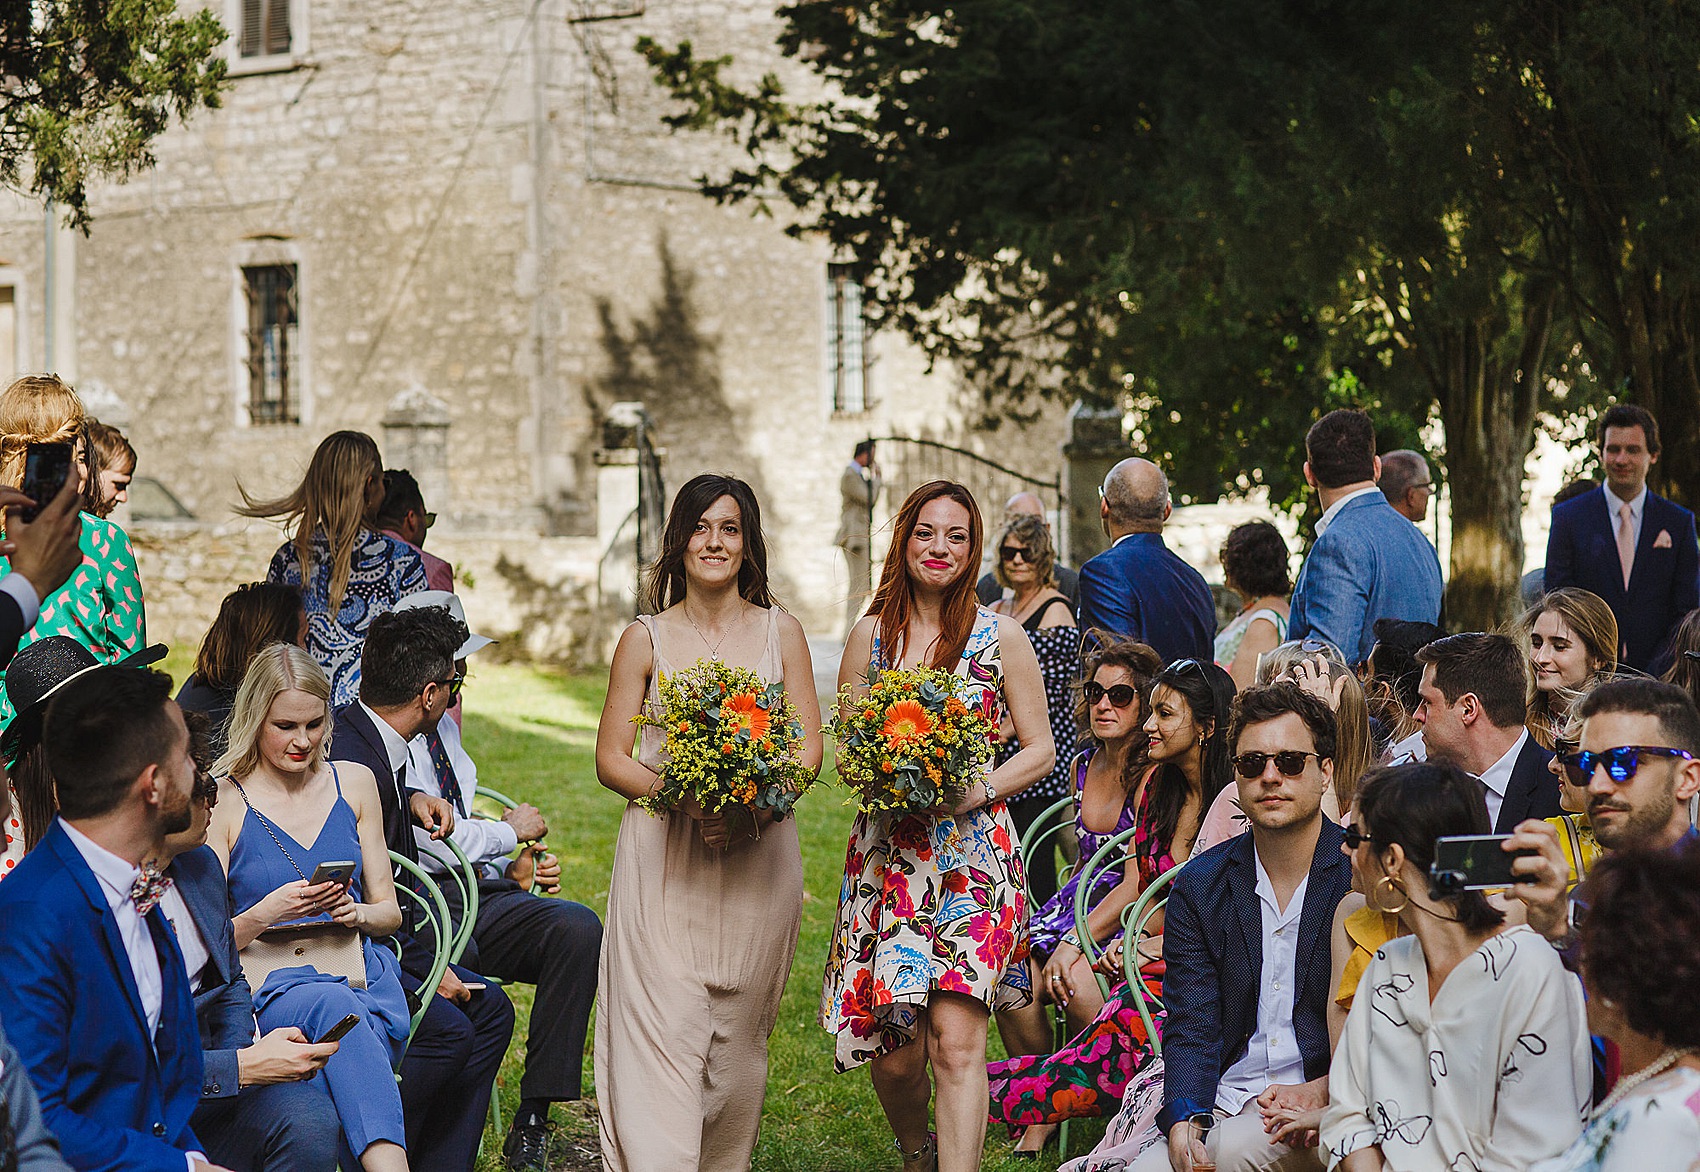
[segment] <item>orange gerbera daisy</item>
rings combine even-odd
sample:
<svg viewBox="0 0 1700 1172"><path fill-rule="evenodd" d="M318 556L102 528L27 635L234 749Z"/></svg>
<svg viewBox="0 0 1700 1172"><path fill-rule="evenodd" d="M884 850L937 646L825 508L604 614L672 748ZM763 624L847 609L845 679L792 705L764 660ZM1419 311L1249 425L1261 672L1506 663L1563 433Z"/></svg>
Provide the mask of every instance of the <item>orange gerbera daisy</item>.
<svg viewBox="0 0 1700 1172"><path fill-rule="evenodd" d="M734 733L739 729L747 729L752 739L758 740L766 736L770 725L770 714L760 706L754 693L742 693L730 697L722 703L721 714L722 719Z"/></svg>
<svg viewBox="0 0 1700 1172"><path fill-rule="evenodd" d="M918 701L908 699L897 702L890 708L881 731L888 742L898 742L912 737L923 736L932 731L934 724L925 709Z"/></svg>

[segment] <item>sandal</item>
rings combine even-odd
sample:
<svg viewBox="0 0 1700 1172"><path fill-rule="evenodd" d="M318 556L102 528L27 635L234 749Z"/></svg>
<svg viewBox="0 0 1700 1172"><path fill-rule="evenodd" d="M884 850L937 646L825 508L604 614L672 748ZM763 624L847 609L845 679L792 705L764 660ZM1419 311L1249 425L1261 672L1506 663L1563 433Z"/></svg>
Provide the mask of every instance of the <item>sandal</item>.
<svg viewBox="0 0 1700 1172"><path fill-rule="evenodd" d="M930 1133L924 1145L913 1152L905 1150L900 1142L894 1138L893 1144L904 1165L904 1172L936 1172L937 1162L936 1133Z"/></svg>

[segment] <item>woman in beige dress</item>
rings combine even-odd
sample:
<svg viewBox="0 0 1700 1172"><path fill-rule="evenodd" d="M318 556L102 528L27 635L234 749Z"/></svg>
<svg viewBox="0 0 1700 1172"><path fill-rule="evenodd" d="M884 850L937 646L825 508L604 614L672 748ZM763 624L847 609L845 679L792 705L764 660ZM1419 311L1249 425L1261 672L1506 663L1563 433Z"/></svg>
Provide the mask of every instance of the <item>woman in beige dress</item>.
<svg viewBox="0 0 1700 1172"><path fill-rule="evenodd" d="M712 1172L748 1169L759 1127L767 1074L767 1046L798 939L803 880L795 820L706 814L698 807L656 816L628 803L620 827L609 895L601 964L594 1061L604 1167L619 1172ZM662 552L649 577L647 614L625 630L615 651L595 752L599 781L631 803L657 790L664 767L662 732L645 727L633 755L632 721L645 705L658 705L657 677L707 659L752 669L767 682L782 680L805 728L803 765L817 771L822 757L821 721L808 648L799 622L771 601L758 502L745 482L717 474L693 478L678 492L664 533Z"/></svg>

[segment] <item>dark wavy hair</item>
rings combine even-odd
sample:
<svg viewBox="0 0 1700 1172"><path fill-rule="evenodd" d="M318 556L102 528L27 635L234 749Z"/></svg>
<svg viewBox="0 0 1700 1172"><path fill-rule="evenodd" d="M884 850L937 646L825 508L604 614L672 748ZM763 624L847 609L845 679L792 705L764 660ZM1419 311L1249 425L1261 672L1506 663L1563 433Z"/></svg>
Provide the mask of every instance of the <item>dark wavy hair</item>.
<svg viewBox="0 0 1700 1172"><path fill-rule="evenodd" d="M1083 658L1081 679L1075 684L1077 721L1087 729L1086 736L1091 737L1089 712L1083 694L1084 684L1093 679L1100 668L1107 666L1119 667L1130 674L1140 705L1139 720L1141 724L1147 714L1151 682L1162 670L1162 660L1156 651L1146 644L1131 640L1117 640L1107 632L1094 628L1088 633L1097 646ZM1147 745L1139 742L1125 757L1121 782L1124 792L1131 792L1149 763Z"/></svg>
<svg viewBox="0 0 1700 1172"><path fill-rule="evenodd" d="M241 585L224 597L218 615L201 643L193 672L207 687L233 693L240 685L253 656L272 643L297 643L303 607L300 588L283 583L256 582Z"/></svg>
<svg viewBox="0 0 1700 1172"><path fill-rule="evenodd" d="M1691 841L1673 850L1625 850L1611 853L1588 872L1590 906L1580 928L1583 973L1590 997L1602 997L1616 1003L1632 1030L1672 1047L1700 1047L1700 1004L1692 992L1700 986L1700 846Z"/></svg>
<svg viewBox="0 0 1700 1172"><path fill-rule="evenodd" d="M1403 849L1406 858L1426 876L1435 858L1435 839L1445 836L1492 834L1485 803L1482 783L1452 764L1428 762L1376 768L1364 776L1355 797L1358 822L1381 851L1396 843ZM1504 914L1490 905L1480 891L1465 891L1447 900L1461 925L1470 932L1482 932L1504 922Z"/></svg>
<svg viewBox="0 0 1700 1172"><path fill-rule="evenodd" d="M655 614L684 599L686 590L685 557L695 527L709 507L722 497L730 497L739 507L744 546L738 584L741 598L767 609L775 604L769 588L768 559L759 504L751 487L743 480L724 474L701 474L686 482L676 494L663 532L661 552L648 574L645 590L645 607Z"/></svg>
<svg viewBox="0 0 1700 1172"><path fill-rule="evenodd" d="M1210 722L1210 730L1201 751L1202 815L1231 780L1232 747L1229 730L1235 687L1229 674L1215 663L1188 658L1173 661L1152 679L1146 695L1151 696L1159 685L1172 689L1187 703L1195 723ZM1179 766L1165 762L1152 779L1148 795L1156 829L1145 854L1160 854L1171 848L1188 795L1189 784Z"/></svg>
<svg viewBox="0 0 1700 1172"><path fill-rule="evenodd" d="M1227 586L1246 595L1246 601L1263 596L1287 596L1291 590L1289 552L1279 531L1267 521L1250 521L1234 527L1228 534L1220 550L1220 559Z"/></svg>

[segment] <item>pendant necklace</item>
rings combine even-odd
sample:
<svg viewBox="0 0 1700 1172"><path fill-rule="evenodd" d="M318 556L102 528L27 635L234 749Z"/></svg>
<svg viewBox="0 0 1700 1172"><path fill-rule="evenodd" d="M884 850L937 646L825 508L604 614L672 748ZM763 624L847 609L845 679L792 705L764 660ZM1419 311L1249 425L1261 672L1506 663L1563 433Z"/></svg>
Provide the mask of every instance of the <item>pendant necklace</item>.
<svg viewBox="0 0 1700 1172"><path fill-rule="evenodd" d="M726 639L742 622L744 615L742 608L736 619L727 627L718 640L711 642L689 612L688 605L682 605L681 608L685 616L703 643L709 650L709 658L718 660L718 652L720 647Z"/></svg>

